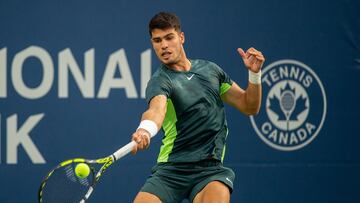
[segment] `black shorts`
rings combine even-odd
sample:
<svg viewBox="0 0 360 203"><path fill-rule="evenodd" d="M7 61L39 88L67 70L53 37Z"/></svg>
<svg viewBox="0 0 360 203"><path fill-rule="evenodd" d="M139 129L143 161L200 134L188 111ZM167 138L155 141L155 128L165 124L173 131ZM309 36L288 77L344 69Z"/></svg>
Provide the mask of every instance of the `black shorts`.
<svg viewBox="0 0 360 203"><path fill-rule="evenodd" d="M188 199L192 202L196 195L209 183L213 181L219 181L228 186L230 193L232 192L235 175L233 171L229 168L224 167L220 161L214 160L206 160L204 161L189 163L159 163L152 168L152 173L147 180L141 190L143 192L147 192L156 195L164 203L175 203L180 202L184 199Z"/></svg>

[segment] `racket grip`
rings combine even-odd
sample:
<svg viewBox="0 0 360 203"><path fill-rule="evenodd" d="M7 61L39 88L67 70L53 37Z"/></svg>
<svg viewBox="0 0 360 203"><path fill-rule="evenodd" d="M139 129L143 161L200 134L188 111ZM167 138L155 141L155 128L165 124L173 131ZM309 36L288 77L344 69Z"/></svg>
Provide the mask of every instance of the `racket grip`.
<svg viewBox="0 0 360 203"><path fill-rule="evenodd" d="M113 156L115 157L115 160L117 160L128 154L130 151L131 153L131 151L136 144L136 142L135 141L131 141L131 142L117 150L114 154L113 152Z"/></svg>

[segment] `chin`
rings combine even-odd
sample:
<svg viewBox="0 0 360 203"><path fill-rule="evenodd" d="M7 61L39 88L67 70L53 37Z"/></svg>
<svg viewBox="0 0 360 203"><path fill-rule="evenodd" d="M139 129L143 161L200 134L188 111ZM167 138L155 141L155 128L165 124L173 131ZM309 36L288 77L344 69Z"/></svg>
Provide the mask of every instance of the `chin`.
<svg viewBox="0 0 360 203"><path fill-rule="evenodd" d="M175 61L171 60L161 60L162 63L166 65L171 65L177 63Z"/></svg>

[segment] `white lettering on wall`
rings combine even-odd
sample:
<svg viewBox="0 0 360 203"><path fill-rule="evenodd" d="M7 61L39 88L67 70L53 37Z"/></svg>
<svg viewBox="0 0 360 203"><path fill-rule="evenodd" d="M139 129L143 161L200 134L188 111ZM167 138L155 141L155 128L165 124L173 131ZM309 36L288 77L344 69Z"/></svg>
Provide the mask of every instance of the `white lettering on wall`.
<svg viewBox="0 0 360 203"><path fill-rule="evenodd" d="M108 98L111 89L118 88L124 88L127 98L137 98L138 96L132 76L130 70L129 66L124 49L120 49L120 50L115 52L111 54L107 63L98 94L98 98ZM116 70L119 70L121 77L119 78L114 78Z"/></svg>
<svg viewBox="0 0 360 203"><path fill-rule="evenodd" d="M22 51L15 55L12 65L11 77L15 90L23 97L29 99L37 99L42 97L47 94L51 87L53 82L54 74L54 68L53 63L51 57L48 52L44 49L40 47L34 46L30 46ZM27 87L25 83L24 83L22 71L23 69L23 65L26 59L31 57L35 57L41 62L43 71L42 80L39 86L34 88Z"/></svg>
<svg viewBox="0 0 360 203"><path fill-rule="evenodd" d="M7 164L16 164L18 161L18 146L22 146L27 154L30 158L32 162L37 164L46 163L43 157L30 137L30 133L37 124L44 116L44 114L40 114L34 115L29 117L19 129L18 127L18 123L17 114L10 116L7 120Z"/></svg>
<svg viewBox="0 0 360 203"><path fill-rule="evenodd" d="M94 49L88 50L84 55L85 59L84 68L84 74L82 74L80 69L72 54L71 50L68 48L59 53L59 64L58 68L59 76L58 82L59 98L68 98L69 90L69 79L68 75L71 73L84 98L94 98L94 91L95 93L94 86L95 86L94 81L95 76L94 75L94 53L95 53Z"/></svg>

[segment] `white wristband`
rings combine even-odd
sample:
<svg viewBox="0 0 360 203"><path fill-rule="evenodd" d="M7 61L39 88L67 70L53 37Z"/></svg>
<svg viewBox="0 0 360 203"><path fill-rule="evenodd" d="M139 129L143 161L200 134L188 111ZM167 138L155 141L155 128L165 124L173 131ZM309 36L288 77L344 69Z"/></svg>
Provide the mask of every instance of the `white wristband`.
<svg viewBox="0 0 360 203"><path fill-rule="evenodd" d="M249 70L249 82L253 84L261 84L261 70L257 73L253 72Z"/></svg>
<svg viewBox="0 0 360 203"><path fill-rule="evenodd" d="M155 122L150 120L143 120L142 122L141 120L139 127L138 125L137 131L140 127L141 128L149 132L151 137L153 137L157 134L158 130L158 128Z"/></svg>

